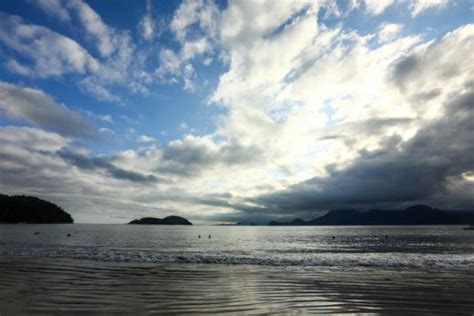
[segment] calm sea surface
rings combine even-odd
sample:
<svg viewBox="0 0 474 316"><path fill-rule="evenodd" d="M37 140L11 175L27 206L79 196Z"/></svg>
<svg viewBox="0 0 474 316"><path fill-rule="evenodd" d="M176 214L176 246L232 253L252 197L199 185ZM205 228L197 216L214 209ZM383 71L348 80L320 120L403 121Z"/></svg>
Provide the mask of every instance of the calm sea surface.
<svg viewBox="0 0 474 316"><path fill-rule="evenodd" d="M259 227L100 225L75 224L71 225L0 225L0 315L35 314L191 314L221 313L239 315L244 314L374 313L408 315L470 315L474 314L474 231L467 231L458 226L378 227Z"/></svg>
<svg viewBox="0 0 474 316"><path fill-rule="evenodd" d="M0 255L19 256L61 257L120 262L195 263L244 264L276 266L319 266L342 267L366 266L381 267L474 269L474 231L463 230L460 226L445 226L323 227L191 226L103 225L73 224L75 225L0 225Z"/></svg>

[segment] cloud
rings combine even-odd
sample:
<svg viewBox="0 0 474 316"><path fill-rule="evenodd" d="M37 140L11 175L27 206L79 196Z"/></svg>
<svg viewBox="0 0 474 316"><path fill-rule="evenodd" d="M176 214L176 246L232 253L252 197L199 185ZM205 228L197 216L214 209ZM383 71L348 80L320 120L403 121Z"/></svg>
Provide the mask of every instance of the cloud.
<svg viewBox="0 0 474 316"><path fill-rule="evenodd" d="M474 147L470 137L474 131L473 119L474 89L452 97L446 105L450 115L425 126L411 139L404 144L399 138L386 139L386 145L380 149L372 152L365 152L348 167L341 170L330 170L327 178L316 177L294 185L285 190L256 197L252 201L278 212L293 212L345 207L374 207L378 205L398 205L422 201L450 207L470 208L474 207L472 196L474 189L474 182L470 181L470 195L464 196L464 204L459 204L457 198L453 199L447 185L454 179L466 183L462 175L474 169L474 159L465 153L473 151Z"/></svg>
<svg viewBox="0 0 474 316"><path fill-rule="evenodd" d="M146 12L141 19L138 26L141 37L147 41L151 41L155 36L159 35L162 31L162 25L156 23L157 18L152 14L152 4L150 0L146 0Z"/></svg>
<svg viewBox="0 0 474 316"><path fill-rule="evenodd" d="M99 100L124 104L122 98L117 94L112 91L117 87L126 87L131 93L147 94L148 90L147 86L151 83L151 76L146 72L145 61L148 56L146 50L139 51L133 41L129 31L116 29L106 24L98 13L88 4L81 0L73 0L66 3L66 7L78 18L85 33L85 38L94 42L98 51L102 58L100 71L90 74L79 81L79 86L85 91L96 96Z"/></svg>
<svg viewBox="0 0 474 316"><path fill-rule="evenodd" d="M219 12L213 1L207 0L184 0L176 11L170 24L170 28L180 42L184 43L192 33L193 27L195 25L199 26L199 29L209 36L214 37L217 33L217 20L216 18Z"/></svg>
<svg viewBox="0 0 474 316"><path fill-rule="evenodd" d="M20 17L2 14L0 20L0 44L16 52L19 56L11 57L5 64L6 68L14 73L26 76L44 78L64 76L70 74L80 75L74 78L81 89L102 101L113 102L124 104L121 93L117 91L117 87L126 88L130 93L147 95L149 85L153 82L152 76L146 69L146 61L151 53L145 49L138 49L133 42L130 32L116 29L107 25L96 11L88 4L82 0L62 1L51 1L43 0L33 3L48 14L56 16L63 22L70 23L74 22L79 31L75 34L86 43L91 42L95 45L96 52L91 53L75 40L55 32L46 27L27 23Z"/></svg>
<svg viewBox="0 0 474 316"><path fill-rule="evenodd" d="M113 164L107 158L101 157L90 158L84 155L65 150L61 150L57 152L60 157L69 163L81 169L86 170L94 171L99 170L104 170L108 176L110 176L119 180L127 180L127 181L145 184L150 184L158 182L159 180L156 176L151 174L146 175L135 171L127 170L117 167Z"/></svg>
<svg viewBox="0 0 474 316"><path fill-rule="evenodd" d="M57 132L65 136L84 137L88 138L97 136L97 130L85 119L77 113L70 110L64 106L58 104L49 96L40 90L17 86L10 83L0 82L0 107L10 119L21 119L47 130Z"/></svg>
<svg viewBox="0 0 474 316"><path fill-rule="evenodd" d="M340 124L319 129L320 138L332 141L342 140L348 148L357 153L345 162L335 159L322 163L325 172L272 193L266 193L249 198L248 202L279 214L290 213L309 217L314 216L314 211L344 207L384 207L419 202L454 208L474 208L474 202L471 197L474 190L474 183L465 176L474 170L474 160L465 154L473 150L472 143L469 139L474 127L473 123L474 87L472 83L473 66L461 67L463 56L468 56L474 35L472 25L465 25L447 34L438 41L420 45L413 48L411 53L385 66L389 71L386 75L406 97L406 102L413 107L417 115L408 120L378 121L371 120ZM360 139L369 140L377 134L375 147L359 147ZM415 134L392 133L406 123L405 131L415 129ZM386 86L388 92L391 86Z"/></svg>
<svg viewBox="0 0 474 316"><path fill-rule="evenodd" d="M67 146L70 141L57 134L48 132L37 128L27 127L3 126L1 128L0 139L3 144L16 145L40 151L53 151L58 150L65 146Z"/></svg>
<svg viewBox="0 0 474 316"><path fill-rule="evenodd" d="M381 0L383 1L377 0L364 0L367 11L374 15L378 15L382 13L389 7L394 3L394 0Z"/></svg>
<svg viewBox="0 0 474 316"><path fill-rule="evenodd" d="M420 14L424 11L428 9L435 8L441 8L447 5L448 5L448 0L415 0L410 3L411 16L415 17Z"/></svg>
<svg viewBox="0 0 474 316"><path fill-rule="evenodd" d="M109 83L101 77L103 76L99 76L97 77L87 77L83 79L79 82L79 87L83 90L95 96L98 100L102 101L115 102L122 105L123 103L122 99L118 96L110 92L108 88L104 86Z"/></svg>
<svg viewBox="0 0 474 316"><path fill-rule="evenodd" d="M127 222L136 217L137 212L150 215L154 212L154 216L170 214L170 207L165 203L159 203L162 207L152 204L145 204L133 198L147 191L162 182L157 181L151 174L119 167L107 158L103 157L90 157L85 149L77 146L74 142L55 133L47 132L37 128L9 126L1 126L0 131L0 172L1 176L0 185L0 192L7 194L24 194L37 196L59 204L79 222L116 222L120 223ZM77 163L85 168L77 167L66 158ZM123 186L126 180L128 185Z"/></svg>
<svg viewBox="0 0 474 316"><path fill-rule="evenodd" d="M152 137L145 135L140 135L137 139L136 138L137 142L142 143L149 143L157 141Z"/></svg>
<svg viewBox="0 0 474 316"><path fill-rule="evenodd" d="M246 46L250 45L265 35L269 35L274 30L283 25L297 13L302 10L308 9L312 12L316 11L317 5L310 1L284 1L277 6L270 1L231 1L226 9L222 14L220 33L221 38L224 44L229 45L241 45ZM246 23L246 21L258 21L258 23Z"/></svg>
<svg viewBox="0 0 474 316"><path fill-rule="evenodd" d="M24 76L29 76L33 75L33 73L31 69L15 60L16 59L9 59L8 62L4 63L8 70L9 70L14 73Z"/></svg>
<svg viewBox="0 0 474 316"><path fill-rule="evenodd" d="M139 24L139 30L140 28L141 35L144 39L149 41L154 37L155 33L155 24L152 18L148 13L147 15L143 16Z"/></svg>
<svg viewBox="0 0 474 316"><path fill-rule="evenodd" d="M474 74L474 67L471 65L461 65L459 61L470 55L474 42L474 24L469 24L460 27L446 34L440 41L428 43L427 45L422 45L411 53L401 58L394 64L391 76L393 81L404 93L409 95L415 99L421 96L427 97L428 96L439 95L443 90L446 95L453 89L458 89L459 85L470 80ZM418 108L428 110L428 107Z"/></svg>
<svg viewBox="0 0 474 316"><path fill-rule="evenodd" d="M227 168L234 166L250 164L255 163L260 157L260 149L252 146L246 146L234 141L221 143L217 143L210 137L199 137L188 135L180 140L174 140L163 150L160 165L154 170L167 174L172 174L188 176L196 176L205 173L220 166Z"/></svg>
<svg viewBox="0 0 474 316"><path fill-rule="evenodd" d="M211 100L230 108L218 133L226 139L237 139L242 144L250 144L263 149L251 158L260 157L259 171L246 164L249 176L253 171L252 184L245 185L235 180L234 196L241 201L236 208L241 211L248 207L249 212L279 213L306 212L344 204L345 206L387 202L398 203L424 197L429 202L443 204L438 195L440 189L448 186L467 187L460 184L453 185L470 166L460 173L437 177L442 171L421 167L425 162L403 165L415 151L409 144L414 137L421 137L423 130L440 127L435 124L449 107L450 100L464 93L459 87L464 87L472 76L472 66L461 67L460 61L471 53L471 25L463 26L447 34L438 41L423 42L420 36L401 36L397 33L401 27L395 24L378 32L392 37L374 48L369 42L372 37L320 26L311 14L316 8L310 10L303 6L277 21L268 22L270 26L254 31L253 40L248 42L238 34L239 27L232 28L232 19L224 19L232 11L258 15L256 7L264 3L250 4L253 10L247 9L246 3L237 3L238 9L231 4L222 15L224 24L228 22L231 33L225 37L229 68L222 76ZM384 183L384 169L395 176ZM396 189L404 180L414 185L405 185L406 190ZM424 176L426 172L426 177L415 186L415 176ZM450 194L445 206L457 202ZM460 122L451 125L461 128Z"/></svg>
<svg viewBox="0 0 474 316"><path fill-rule="evenodd" d="M169 83L176 83L179 78L182 79L184 91L192 92L196 90L195 78L196 74L192 62L196 59L201 57L208 58L208 56L213 54L214 46L217 40L218 29L219 11L214 2L209 0L185 0L179 6L174 15L169 27L180 47L177 51L165 47L161 49L159 54L160 64L155 74L162 80Z"/></svg>
<svg viewBox="0 0 474 316"><path fill-rule="evenodd" d="M36 97L25 106L4 108L5 114L20 113L17 118L44 129L0 127L0 174L0 190L36 194L58 201L81 217L126 221L142 214L159 216L182 212L187 218L205 220L239 220L247 218L263 221L273 217L316 217L317 213L333 207L384 207L415 202L427 203L439 207L473 207L473 167L471 143L474 66L465 61L472 51L474 32L473 25L464 25L443 35L442 20L426 23L435 27L416 34L419 22L410 23L391 15L391 8L415 10L415 6L431 7L417 2L375 1L351 1L346 5L321 1L284 1L277 6L271 1L230 1L225 5L211 1L182 1L172 16L168 30L162 37L155 35L158 21L149 8L142 14L137 33L106 24L108 15L102 17L87 3L77 0L60 3L79 28L72 34L86 43L96 60L98 68L61 65L58 75L69 75L83 90L102 100L126 104L125 93L147 95L155 93L160 84L180 84L184 90L201 95L200 84L204 81L202 69L208 70L210 95L205 95L215 128L199 134L193 126L181 126L185 134L162 146L149 136L132 133L119 146L131 145L111 154L92 153L72 138L86 128L62 130L56 126L61 119L47 120L33 110L40 109L76 117L76 113L47 98L42 91L14 86L21 100ZM14 73L38 77L34 59L6 40L25 35L17 35L26 23L21 20L14 32L0 31L2 47L17 53L4 59L4 66ZM361 30L350 20L362 13L357 7L365 10L367 22ZM111 117L83 112L92 119L110 123ZM29 47L44 38L34 35L21 45ZM60 7L49 11L67 26L70 22L60 16ZM118 122L114 127L118 138L124 131ZM390 15L391 23L383 23L385 13ZM110 133L107 127L101 126L100 133ZM366 29L365 25L376 25L375 29ZM211 77L220 70L219 78Z"/></svg>
<svg viewBox="0 0 474 316"><path fill-rule="evenodd" d="M393 23L384 23L379 26L379 30L378 37L379 42L389 42L395 39L402 29L404 25Z"/></svg>
<svg viewBox="0 0 474 316"><path fill-rule="evenodd" d="M39 190L49 190L59 192L64 191L60 186L65 184L59 180L62 178L61 173L65 171L65 166L52 158L50 154L68 144L68 140L56 134L48 132L35 128L6 126L7 127L0 127L0 139L2 143L0 147L0 171L2 175L0 183L0 189L4 192L25 192Z"/></svg>
<svg viewBox="0 0 474 316"><path fill-rule="evenodd" d="M116 49L120 38L115 34L115 30L108 27L103 21L99 14L91 8L88 4L81 0L72 0L67 3L67 7L75 12L80 22L90 38L94 40L101 55L105 57L111 55Z"/></svg>
<svg viewBox="0 0 474 316"><path fill-rule="evenodd" d="M232 2L222 15L221 38L226 48L229 59L229 70L219 78L219 84L212 97L212 102L221 103L227 105L238 102L242 105L252 103L259 103L271 107L275 101L275 93L288 75L294 70L314 42L318 32L317 20L314 15L318 7L310 2L285 2L275 10L271 10L271 2L261 2ZM238 19L253 21L261 18L261 23L255 24L249 23L243 24L238 22Z"/></svg>
<svg viewBox="0 0 474 316"><path fill-rule="evenodd" d="M15 60L10 61L9 65L9 69L23 75L32 75L40 77L46 77L59 76L68 73L79 73L94 72L99 69L99 64L83 47L73 40L69 38L52 31L45 27L37 25L25 23L20 17L0 13L0 43L16 52L32 62L32 66L21 65Z"/></svg>
<svg viewBox="0 0 474 316"><path fill-rule="evenodd" d="M36 1L31 1L31 3L37 6L49 15L55 17L56 17L63 22L68 22L72 19L71 18L68 11L67 10L63 5L62 1L60 0L34 0Z"/></svg>

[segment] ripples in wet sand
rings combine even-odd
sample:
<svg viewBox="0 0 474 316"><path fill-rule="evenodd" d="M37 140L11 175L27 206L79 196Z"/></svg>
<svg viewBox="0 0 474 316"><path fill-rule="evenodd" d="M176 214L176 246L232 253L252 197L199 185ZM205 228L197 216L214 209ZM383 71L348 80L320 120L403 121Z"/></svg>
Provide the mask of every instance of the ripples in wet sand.
<svg viewBox="0 0 474 316"><path fill-rule="evenodd" d="M263 266L174 264L116 263L68 259L1 257L0 262L0 314L37 313L43 314L72 313L235 313L333 313L340 312L361 313L394 312L407 313L472 314L474 310L474 278L469 271L411 271L392 269L354 268L337 269L317 267L267 267Z"/></svg>

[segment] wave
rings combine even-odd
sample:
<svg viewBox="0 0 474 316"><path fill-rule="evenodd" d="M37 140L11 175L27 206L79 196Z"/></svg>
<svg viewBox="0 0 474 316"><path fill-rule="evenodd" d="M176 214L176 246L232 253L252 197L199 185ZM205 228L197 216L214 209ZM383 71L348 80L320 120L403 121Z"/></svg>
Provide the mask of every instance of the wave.
<svg viewBox="0 0 474 316"><path fill-rule="evenodd" d="M49 247L39 246L35 247L14 245L1 245L0 250L0 255L7 256L54 257L119 262L177 263L215 264L246 265L289 266L314 266L337 267L371 267L451 269L474 269L474 254L441 254L419 253L388 252L378 253L362 253L358 252L350 253L332 253L328 252L320 253L304 253L284 252L280 253L270 252L239 252L233 251L221 252L162 252L122 248L117 249L90 247L73 247L61 246Z"/></svg>

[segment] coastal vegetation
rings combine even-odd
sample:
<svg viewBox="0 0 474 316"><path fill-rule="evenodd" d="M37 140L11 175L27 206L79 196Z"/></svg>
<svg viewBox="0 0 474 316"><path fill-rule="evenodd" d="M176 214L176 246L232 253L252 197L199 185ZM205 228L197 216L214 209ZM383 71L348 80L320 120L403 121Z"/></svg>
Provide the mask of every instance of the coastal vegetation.
<svg viewBox="0 0 474 316"><path fill-rule="evenodd" d="M0 194L0 223L73 223L74 221L72 217L60 207L52 203L36 197L20 195L12 196L4 195Z"/></svg>

